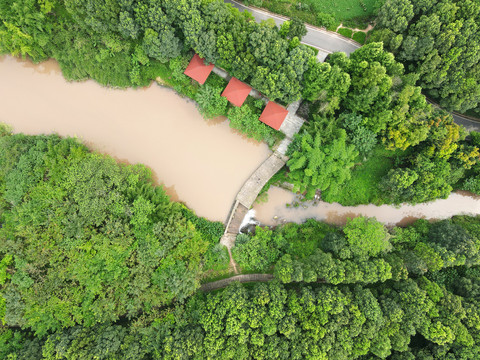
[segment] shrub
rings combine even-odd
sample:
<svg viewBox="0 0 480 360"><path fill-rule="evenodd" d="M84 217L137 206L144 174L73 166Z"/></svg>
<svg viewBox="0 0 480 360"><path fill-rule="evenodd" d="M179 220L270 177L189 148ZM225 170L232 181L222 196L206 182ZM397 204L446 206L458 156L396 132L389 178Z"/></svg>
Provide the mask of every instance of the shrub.
<svg viewBox="0 0 480 360"><path fill-rule="evenodd" d="M222 88L218 88L208 84L201 87L197 93L195 99L199 105L200 111L205 118L213 118L217 116L226 115L227 111L228 100L224 97L221 96L221 92Z"/></svg>
<svg viewBox="0 0 480 360"><path fill-rule="evenodd" d="M348 38L351 38L352 36L352 30L347 28L340 28L337 32L342 35Z"/></svg>
<svg viewBox="0 0 480 360"><path fill-rule="evenodd" d="M329 29L335 26L336 24L336 22L335 17L330 14L320 12L316 14L317 25L320 26L324 27L328 29Z"/></svg>
<svg viewBox="0 0 480 360"><path fill-rule="evenodd" d="M364 44L366 39L366 34L363 32L359 31L354 33L352 39L361 44Z"/></svg>
<svg viewBox="0 0 480 360"><path fill-rule="evenodd" d="M258 141L265 141L269 146L273 146L276 141L280 136L280 133L271 128L259 121L259 115L256 110L255 107L248 104L245 104L240 107L232 107L228 112L228 117L230 121L230 127L238 130L245 134L247 137L252 138Z"/></svg>
<svg viewBox="0 0 480 360"><path fill-rule="evenodd" d="M464 182L463 187L462 185L463 190L469 191L473 193L480 194L480 179L477 177L472 176L472 177L466 179Z"/></svg>

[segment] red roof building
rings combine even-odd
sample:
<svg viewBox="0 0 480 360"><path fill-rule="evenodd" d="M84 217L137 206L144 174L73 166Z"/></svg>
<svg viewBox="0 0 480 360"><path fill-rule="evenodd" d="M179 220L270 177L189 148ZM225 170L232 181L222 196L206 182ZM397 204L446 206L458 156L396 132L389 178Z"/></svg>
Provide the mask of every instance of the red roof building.
<svg viewBox="0 0 480 360"><path fill-rule="evenodd" d="M252 88L246 84L237 79L232 77L227 86L221 95L225 97L234 105L238 107L242 106L244 102L249 94Z"/></svg>
<svg viewBox="0 0 480 360"><path fill-rule="evenodd" d="M273 128L279 130L283 122L288 114L288 110L281 106L271 101L270 101L265 108L260 116L259 120Z"/></svg>
<svg viewBox="0 0 480 360"><path fill-rule="evenodd" d="M184 72L184 74L192 78L198 82L203 85L211 72L214 66L213 64L205 65L204 60L195 54Z"/></svg>

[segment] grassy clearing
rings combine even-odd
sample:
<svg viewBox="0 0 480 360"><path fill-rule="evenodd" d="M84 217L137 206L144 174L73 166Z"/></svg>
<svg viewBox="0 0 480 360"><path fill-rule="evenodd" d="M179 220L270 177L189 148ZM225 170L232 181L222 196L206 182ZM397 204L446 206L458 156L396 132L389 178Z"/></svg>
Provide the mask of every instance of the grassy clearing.
<svg viewBox="0 0 480 360"><path fill-rule="evenodd" d="M343 205L348 206L373 203L379 205L383 203L378 185L381 180L393 166L393 161L398 153L383 149L380 144L374 150L370 158L360 165L357 165L352 172L352 176L350 180L346 182L337 194L331 194L328 190L322 193L322 200L329 202L338 202Z"/></svg>
<svg viewBox="0 0 480 360"><path fill-rule="evenodd" d="M376 8L377 0L281 0L243 0L242 2L247 5L252 5L265 8L272 12L284 15L289 17L296 16L308 23L313 25L326 27L330 30L335 30L341 22L345 26L355 28L362 28L366 27L373 16Z"/></svg>

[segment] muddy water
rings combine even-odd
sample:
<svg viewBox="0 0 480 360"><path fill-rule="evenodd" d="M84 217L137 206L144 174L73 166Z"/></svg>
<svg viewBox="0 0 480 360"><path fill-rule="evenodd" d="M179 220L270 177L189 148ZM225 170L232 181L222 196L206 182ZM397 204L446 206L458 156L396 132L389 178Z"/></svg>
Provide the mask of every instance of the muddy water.
<svg viewBox="0 0 480 360"><path fill-rule="evenodd" d="M92 148L130 163L143 163L152 169L158 182L163 184L173 198L184 202L198 214L213 220L225 221L236 194L244 182L260 163L266 159L270 153L266 145L247 140L230 129L226 121L206 122L198 112L194 104L180 97L172 91L155 85L142 89L115 90L104 88L92 81L69 83L64 80L56 63L52 60L38 65L8 57L0 57L0 121L12 125L15 131L30 134L58 133L63 136L76 136Z"/></svg>
<svg viewBox="0 0 480 360"><path fill-rule="evenodd" d="M453 193L446 199L440 199L433 202L415 205L404 205L396 207L386 205L378 206L373 205L345 206L335 203L318 202L318 205L311 202L300 203L299 207L286 207L286 205L296 201L296 196L289 191L276 187L271 187L268 193L268 202L254 205L257 220L266 225L277 225L285 221L301 223L307 219L312 218L336 225L345 225L347 218L361 216L376 217L379 221L389 225L405 226L420 218L429 219L443 219L462 214L469 215L480 215L480 197L474 197L464 193Z"/></svg>

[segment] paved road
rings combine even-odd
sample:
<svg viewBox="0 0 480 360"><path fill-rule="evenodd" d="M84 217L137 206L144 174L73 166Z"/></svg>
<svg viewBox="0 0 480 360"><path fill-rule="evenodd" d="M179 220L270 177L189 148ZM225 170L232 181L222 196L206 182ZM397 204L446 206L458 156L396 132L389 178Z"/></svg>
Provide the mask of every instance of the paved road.
<svg viewBox="0 0 480 360"><path fill-rule="evenodd" d="M475 121L453 113L451 114L454 120L457 124L462 125L468 130L466 131L475 131L480 132L480 122Z"/></svg>
<svg viewBox="0 0 480 360"><path fill-rule="evenodd" d="M319 51L319 59L323 61L328 54L334 52L342 51L349 54L357 49L360 45L353 41L345 38L335 33L307 25L307 34L302 38L302 43L317 48ZM223 0L227 3L230 3L241 11L247 10L254 16L257 22L264 20L273 19L279 27L288 18L261 10L247 7L233 0Z"/></svg>
<svg viewBox="0 0 480 360"><path fill-rule="evenodd" d="M307 25L307 34L303 37L302 42L303 43L319 49L318 60L323 61L328 54L333 52L342 51L349 54L361 46L355 42L342 37L335 33ZM241 11L247 10L254 16L257 22L269 19L273 19L277 25L281 25L288 18L253 8L247 7L233 0L223 0L227 3L230 3ZM456 123L464 126L469 131L480 131L480 122L474 121L457 114L452 114L453 117Z"/></svg>

